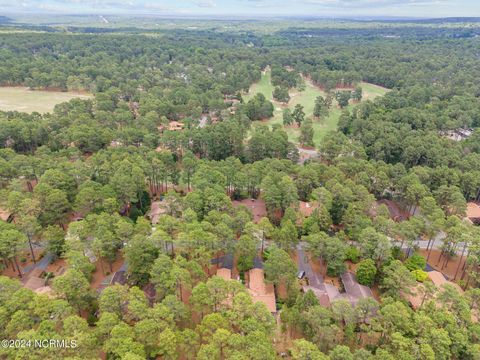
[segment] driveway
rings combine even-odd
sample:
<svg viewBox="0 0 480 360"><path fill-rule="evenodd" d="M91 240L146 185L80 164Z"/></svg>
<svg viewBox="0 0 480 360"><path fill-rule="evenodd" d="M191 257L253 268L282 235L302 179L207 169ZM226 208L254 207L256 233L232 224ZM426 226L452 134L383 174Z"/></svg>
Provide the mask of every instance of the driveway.
<svg viewBox="0 0 480 360"><path fill-rule="evenodd" d="M322 291L326 291L323 277L315 272L313 270L311 266L308 261L308 257L303 249L303 244L299 243L297 246L297 259L298 267L299 271L305 271L305 275L308 279L309 285Z"/></svg>
<svg viewBox="0 0 480 360"><path fill-rule="evenodd" d="M22 269L23 274L24 273L28 273L36 268L43 270L45 270L48 266L53 258L53 254L52 253L48 253L39 260L36 264L32 264Z"/></svg>

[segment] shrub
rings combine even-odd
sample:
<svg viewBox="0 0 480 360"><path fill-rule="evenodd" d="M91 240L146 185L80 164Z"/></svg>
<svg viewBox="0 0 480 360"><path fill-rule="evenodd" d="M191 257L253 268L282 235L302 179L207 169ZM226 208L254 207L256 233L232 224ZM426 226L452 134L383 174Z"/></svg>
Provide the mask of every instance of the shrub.
<svg viewBox="0 0 480 360"><path fill-rule="evenodd" d="M409 258L405 261L405 267L411 271L418 270L424 270L426 265L426 261L422 256L418 254L414 254Z"/></svg>
<svg viewBox="0 0 480 360"><path fill-rule="evenodd" d="M371 286L374 282L377 273L377 269L373 260L369 259L368 259L361 261L358 266L356 273L357 279L360 284L367 286Z"/></svg>
<svg viewBox="0 0 480 360"><path fill-rule="evenodd" d="M136 222L137 218L143 216L143 214L140 209L139 210L136 206L132 206L130 210L129 217L131 219L135 222Z"/></svg>
<svg viewBox="0 0 480 360"><path fill-rule="evenodd" d="M427 272L424 271L419 269L415 269L417 270L413 270L412 273L415 277L417 282L423 282L427 279L428 275Z"/></svg>
<svg viewBox="0 0 480 360"><path fill-rule="evenodd" d="M393 258L399 260L403 258L404 254L401 250L399 246L394 246L391 251L392 255Z"/></svg>
<svg viewBox="0 0 480 360"><path fill-rule="evenodd" d="M356 247L350 246L352 247L347 248L345 255L346 255L346 260L349 260L354 263L358 263L358 262L360 259L360 252Z"/></svg>

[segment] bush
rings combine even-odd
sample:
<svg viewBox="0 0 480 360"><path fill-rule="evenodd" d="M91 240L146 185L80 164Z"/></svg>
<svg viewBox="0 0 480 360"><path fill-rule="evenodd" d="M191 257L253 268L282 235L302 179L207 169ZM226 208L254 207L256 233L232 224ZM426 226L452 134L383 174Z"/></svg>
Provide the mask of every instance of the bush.
<svg viewBox="0 0 480 360"><path fill-rule="evenodd" d="M346 271L346 266L343 261L334 261L336 262L331 262L327 263L327 275L331 277L338 277L338 276Z"/></svg>
<svg viewBox="0 0 480 360"><path fill-rule="evenodd" d="M427 272L424 271L419 269L415 269L417 270L413 270L412 273L415 277L417 282L423 282L427 279L428 275Z"/></svg>
<svg viewBox="0 0 480 360"><path fill-rule="evenodd" d="M268 260L270 253L270 248L265 248L263 252L263 259L264 261Z"/></svg>
<svg viewBox="0 0 480 360"><path fill-rule="evenodd" d="M24 263L28 260L24 257L22 257L20 260L21 263Z"/></svg>
<svg viewBox="0 0 480 360"><path fill-rule="evenodd" d="M367 259L360 262L356 272L357 279L359 283L366 286L370 286L374 283L377 272L377 269L373 260L369 259Z"/></svg>
<svg viewBox="0 0 480 360"><path fill-rule="evenodd" d="M140 209L139 210L136 206L132 206L130 210L129 217L129 218L135 222L136 222L137 218L143 216L143 214Z"/></svg>
<svg viewBox="0 0 480 360"><path fill-rule="evenodd" d="M94 313L89 313L87 317L87 322L90 326L94 326L96 323L98 319L97 318Z"/></svg>
<svg viewBox="0 0 480 360"><path fill-rule="evenodd" d="M347 248L345 255L346 255L346 260L350 260L351 262L357 264L360 259L360 252L357 248L352 246L352 247Z"/></svg>
<svg viewBox="0 0 480 360"><path fill-rule="evenodd" d="M418 254L414 254L409 258L405 261L405 267L411 271L418 270L424 270L426 265L426 260L422 256Z"/></svg>
<svg viewBox="0 0 480 360"><path fill-rule="evenodd" d="M403 258L404 254L401 250L399 246L394 246L391 251L393 259L399 260Z"/></svg>

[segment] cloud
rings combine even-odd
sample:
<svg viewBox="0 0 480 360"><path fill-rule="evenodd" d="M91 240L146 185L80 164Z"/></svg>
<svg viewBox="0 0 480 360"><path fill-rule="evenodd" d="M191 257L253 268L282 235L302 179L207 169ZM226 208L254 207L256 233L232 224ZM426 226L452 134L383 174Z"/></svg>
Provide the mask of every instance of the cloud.
<svg viewBox="0 0 480 360"><path fill-rule="evenodd" d="M207 8L211 8L216 7L216 3L212 0L202 0L200 1L196 1L195 3L198 7Z"/></svg>
<svg viewBox="0 0 480 360"><path fill-rule="evenodd" d="M348 8L379 8L399 6L405 6L428 5L434 6L443 3L451 3L451 1L445 0L298 0L295 2L300 3L318 5L327 8L332 8L341 9L345 7Z"/></svg>
<svg viewBox="0 0 480 360"><path fill-rule="evenodd" d="M120 14L147 13L162 13L219 14L270 15L274 14L293 15L352 15L365 14L363 15L416 16L466 16L480 12L479 0L0 0L0 9L9 12L68 13L116 13Z"/></svg>

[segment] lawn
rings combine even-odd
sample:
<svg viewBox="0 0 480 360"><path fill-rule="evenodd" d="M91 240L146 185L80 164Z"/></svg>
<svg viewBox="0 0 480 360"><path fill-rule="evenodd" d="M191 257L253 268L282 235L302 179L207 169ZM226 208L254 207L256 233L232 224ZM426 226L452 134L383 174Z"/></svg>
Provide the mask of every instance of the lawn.
<svg viewBox="0 0 480 360"><path fill-rule="evenodd" d="M338 122L342 112L335 100L330 110L328 117L318 120L313 118L314 101L316 97L320 95L324 97L327 96L322 90L314 85L308 80L306 80L306 86L304 91L300 92L294 88L290 92L291 99L287 105L281 104L273 100L272 94L273 88L270 81L271 77L270 71L268 70L262 73L261 81L252 85L248 94L243 97L246 102L253 97L256 93L260 92L264 94L266 98L273 102L275 107L274 116L267 121L261 122L256 122L256 124L282 124L283 121L282 116L283 109L287 107L293 110L296 104L302 104L307 118L313 119L314 137L314 143L318 146L323 138L329 131L336 130ZM363 100L373 100L375 97L384 95L389 90L379 86L362 82L361 86L363 90ZM284 128L292 142L298 143L299 129L295 127ZM346 109L352 110L357 104L350 104Z"/></svg>
<svg viewBox="0 0 480 360"><path fill-rule="evenodd" d="M245 101L249 100L258 93L263 93L266 98L272 100L274 95L272 95L274 87L271 83L271 74L270 69L262 72L261 80L257 83L252 84L249 90L249 93L243 96Z"/></svg>
<svg viewBox="0 0 480 360"><path fill-rule="evenodd" d="M52 112L56 104L68 101L73 98L79 98L86 99L91 97L90 95L71 92L45 91L36 90L34 91L24 87L0 87L0 110L7 111L15 111L31 113L37 111L35 112L43 113Z"/></svg>

